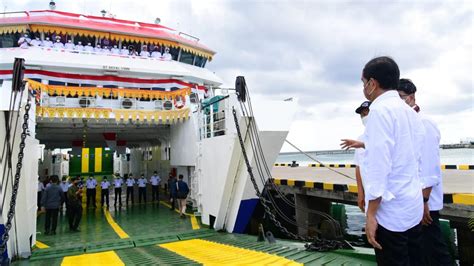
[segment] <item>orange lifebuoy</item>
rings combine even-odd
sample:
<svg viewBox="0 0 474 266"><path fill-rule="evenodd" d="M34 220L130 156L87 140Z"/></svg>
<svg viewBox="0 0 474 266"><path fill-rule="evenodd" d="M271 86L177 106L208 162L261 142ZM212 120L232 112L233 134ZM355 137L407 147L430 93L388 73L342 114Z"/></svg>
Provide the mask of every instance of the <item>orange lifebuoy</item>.
<svg viewBox="0 0 474 266"><path fill-rule="evenodd" d="M179 96L177 97L175 97L174 100L174 104L175 108L180 109L184 107L185 105L186 100L185 97L181 96ZM179 97L180 97L181 100L178 102L176 99Z"/></svg>

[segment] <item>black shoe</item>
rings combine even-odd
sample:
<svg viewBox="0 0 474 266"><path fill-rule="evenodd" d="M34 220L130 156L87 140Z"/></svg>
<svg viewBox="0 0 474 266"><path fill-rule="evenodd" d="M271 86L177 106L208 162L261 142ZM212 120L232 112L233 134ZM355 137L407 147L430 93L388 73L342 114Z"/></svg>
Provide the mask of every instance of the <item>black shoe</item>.
<svg viewBox="0 0 474 266"><path fill-rule="evenodd" d="M51 232L47 231L43 234L46 235L50 235L50 233Z"/></svg>
<svg viewBox="0 0 474 266"><path fill-rule="evenodd" d="M56 232L54 231L50 234L52 235L56 235Z"/></svg>

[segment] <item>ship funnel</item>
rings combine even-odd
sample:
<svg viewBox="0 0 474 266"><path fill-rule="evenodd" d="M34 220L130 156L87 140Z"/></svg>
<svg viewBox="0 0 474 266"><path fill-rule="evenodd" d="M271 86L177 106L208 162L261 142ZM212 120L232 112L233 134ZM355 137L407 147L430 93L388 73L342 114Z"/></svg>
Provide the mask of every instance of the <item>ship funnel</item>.
<svg viewBox="0 0 474 266"><path fill-rule="evenodd" d="M50 1L49 5L50 9L51 10L55 10L56 9L56 5L54 1Z"/></svg>

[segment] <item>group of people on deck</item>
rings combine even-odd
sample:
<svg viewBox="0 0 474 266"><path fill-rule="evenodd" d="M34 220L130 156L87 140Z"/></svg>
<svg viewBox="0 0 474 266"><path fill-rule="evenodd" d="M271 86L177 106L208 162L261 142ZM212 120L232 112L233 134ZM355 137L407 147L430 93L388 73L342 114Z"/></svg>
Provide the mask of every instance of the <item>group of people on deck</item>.
<svg viewBox="0 0 474 266"><path fill-rule="evenodd" d="M42 41L38 35L32 39L31 39L26 32L18 41L18 45L20 48L39 47L61 50L67 50L77 52L82 52L98 54L106 54L130 56L138 56L144 58L154 58L166 61L171 61L172 57L169 47L165 47L163 54L160 46L143 44L137 49L134 44L127 47L125 44L121 49L117 44L112 44L107 40L102 40L102 45L99 43L94 46L89 42L83 44L80 40L75 43L70 39L65 42L62 41L62 37L56 34L54 42L50 37L45 37Z"/></svg>
<svg viewBox="0 0 474 266"><path fill-rule="evenodd" d="M421 114L415 96L417 89L414 83L408 79L400 79L400 71L396 62L391 57L378 57L369 61L362 70L363 93L366 99L356 111L360 116L365 127L364 133L358 140L342 139L341 148L356 148L355 159L358 190L358 206L366 215L366 234L369 242L374 248L378 265L452 265L453 261L442 236L439 220L439 212L443 206L442 180L439 153L440 133L438 128L432 120Z"/></svg>
<svg viewBox="0 0 474 266"><path fill-rule="evenodd" d="M45 234L56 235L58 216L65 203L66 207L66 213L68 217L70 231L75 232L79 231L78 227L82 216L82 199L84 189L86 193L86 208L96 208L96 193L98 186L100 186L101 200L101 207L109 208L109 190L113 185L114 189L114 206L122 206L122 188L126 187L126 206L129 202L134 203L134 190L138 185L138 194L139 204L147 202L147 184L151 185L152 202L158 202L160 199L160 186L161 178L155 170L153 174L148 180L143 173L139 178L134 178L132 174L126 175L122 178L119 174L115 175L111 184L105 175L99 184L92 174L85 181L79 176L67 180L65 176L60 183L58 176L54 175L48 178L45 183L39 179L38 188L38 209L45 213ZM185 217L186 211L186 202L189 192L189 188L187 184L183 179L183 175L179 174L178 181L171 173L166 186L169 194L170 209L174 211L176 203L181 217Z"/></svg>

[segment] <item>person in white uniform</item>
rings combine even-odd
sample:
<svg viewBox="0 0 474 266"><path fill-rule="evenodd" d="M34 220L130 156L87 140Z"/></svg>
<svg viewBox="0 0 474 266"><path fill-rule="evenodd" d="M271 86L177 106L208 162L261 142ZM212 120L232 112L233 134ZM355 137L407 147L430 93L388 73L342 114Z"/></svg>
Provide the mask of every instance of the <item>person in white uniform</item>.
<svg viewBox="0 0 474 266"><path fill-rule="evenodd" d="M27 47L31 46L31 40L28 35L29 34L24 34L20 39L19 37L18 44L20 48L29 48Z"/></svg>
<svg viewBox="0 0 474 266"><path fill-rule="evenodd" d="M73 40L68 40L66 44L64 45L65 49L70 50L74 50L75 46L73 42L71 41Z"/></svg>
<svg viewBox="0 0 474 266"><path fill-rule="evenodd" d="M115 55L119 55L120 53L120 49L116 46L118 45L114 45L112 49L111 48L111 53Z"/></svg>
<svg viewBox="0 0 474 266"><path fill-rule="evenodd" d="M49 48L53 48L53 42L51 41L49 37L46 37L44 41L43 39L42 46L42 47Z"/></svg>
<svg viewBox="0 0 474 266"><path fill-rule="evenodd" d="M80 52L84 51L85 49L84 44L83 46L81 41L78 41L77 45L75 45L74 50Z"/></svg>
<svg viewBox="0 0 474 266"><path fill-rule="evenodd" d="M139 195L139 203L143 202L142 201L142 196L145 204L146 202L146 184L148 183L143 173L140 178L138 180L138 184L139 192L138 197Z"/></svg>
<svg viewBox="0 0 474 266"><path fill-rule="evenodd" d="M123 55L127 55L127 56L131 53L129 51L126 47L122 47L121 51L120 49L120 54Z"/></svg>
<svg viewBox="0 0 474 266"><path fill-rule="evenodd" d="M64 49L64 45L59 38L57 38L55 43L54 44L54 48L57 49Z"/></svg>
<svg viewBox="0 0 474 266"><path fill-rule="evenodd" d="M160 50L159 52L159 47L155 47L151 54L151 57L154 58L161 58L161 55L162 57Z"/></svg>
<svg viewBox="0 0 474 266"><path fill-rule="evenodd" d="M90 53L94 51L94 49L91 44L90 42L84 47L84 51L88 52Z"/></svg>
<svg viewBox="0 0 474 266"><path fill-rule="evenodd" d="M171 61L172 59L172 55L169 53L170 51L169 47L165 47L165 51L162 56L162 60L167 61Z"/></svg>
<svg viewBox="0 0 474 266"><path fill-rule="evenodd" d="M135 180L132 175L133 174L129 174L129 175L126 181L127 190L126 191L126 203L128 206L129 198L131 198L131 202L133 205L134 201L134 185L136 184Z"/></svg>
<svg viewBox="0 0 474 266"><path fill-rule="evenodd" d="M96 45L95 49L94 47L94 52L98 54L102 53L102 49L100 45Z"/></svg>
<svg viewBox="0 0 474 266"><path fill-rule="evenodd" d="M420 174L423 190L424 212L422 222L422 241L423 257L425 265L452 265L453 261L447 247L442 234L439 220L440 216L439 212L443 207L443 199L442 176L441 172L439 148L440 142L440 132L435 122L425 115L421 114L419 106L417 105L415 96L417 89L414 83L408 79L400 79L399 85L397 90L400 98L418 113L420 117L426 132L421 152L421 159Z"/></svg>
<svg viewBox="0 0 474 266"><path fill-rule="evenodd" d="M30 41L31 46L36 47L40 47L42 43L39 37L35 37L35 39L31 40L31 43Z"/></svg>
<svg viewBox="0 0 474 266"><path fill-rule="evenodd" d="M107 206L108 209L109 205L109 188L111 185L106 176L104 176L102 181L101 184L101 205L103 208L104 204Z"/></svg>
<svg viewBox="0 0 474 266"><path fill-rule="evenodd" d="M146 45L143 45L140 53L140 57L145 58L151 57L150 56L150 52L149 54L148 49Z"/></svg>
<svg viewBox="0 0 474 266"><path fill-rule="evenodd" d="M150 178L150 182L152 187L152 201L159 201L159 185L161 181L161 179L156 170L153 174Z"/></svg>
<svg viewBox="0 0 474 266"><path fill-rule="evenodd" d="M372 102L364 135L365 151L363 163L361 168L365 194L367 200L366 233L369 242L375 249L376 257L378 265L421 265L421 222L423 215L423 199L419 171L421 144L425 135L425 131L419 116L401 100L397 92L400 72L398 66L394 60L388 57L382 56L370 60L365 66L362 72L363 91L366 98Z"/></svg>
<svg viewBox="0 0 474 266"><path fill-rule="evenodd" d="M123 180L120 176L119 173L116 173L114 181L114 197L115 195L114 202L114 206L118 205L117 204L117 200L119 202L119 206L122 206L121 198L122 190Z"/></svg>
<svg viewBox="0 0 474 266"><path fill-rule="evenodd" d="M86 182L86 193L87 199L86 204L86 208L89 208L91 201L92 203L94 208L96 208L96 190L97 182L95 178L91 175L87 181Z"/></svg>

